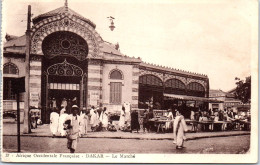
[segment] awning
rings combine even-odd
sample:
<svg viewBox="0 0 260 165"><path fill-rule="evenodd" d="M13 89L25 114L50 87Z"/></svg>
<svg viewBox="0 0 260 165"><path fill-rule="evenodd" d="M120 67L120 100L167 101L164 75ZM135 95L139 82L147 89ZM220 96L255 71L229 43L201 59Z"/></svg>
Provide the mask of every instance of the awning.
<svg viewBox="0 0 260 165"><path fill-rule="evenodd" d="M189 96L183 95L167 94L165 92L164 96L167 100L171 100L176 99L182 100L197 101L207 102L214 103L219 103L224 102L216 99L211 99L203 97Z"/></svg>

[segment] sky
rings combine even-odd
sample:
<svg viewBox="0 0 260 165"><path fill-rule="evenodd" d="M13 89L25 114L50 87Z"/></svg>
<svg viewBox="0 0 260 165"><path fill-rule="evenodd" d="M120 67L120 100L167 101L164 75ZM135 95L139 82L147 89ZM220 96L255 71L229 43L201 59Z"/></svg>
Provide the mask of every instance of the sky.
<svg viewBox="0 0 260 165"><path fill-rule="evenodd" d="M119 43L121 53L133 57L139 57L146 62L202 74L206 74L209 78L210 85L210 89L219 89L226 91L235 88L235 77L239 77L243 79L251 74L252 72L257 70L256 62L258 42L258 8L257 0L213 0L209 1L203 0L136 0L94 0L68 0L68 7L96 24L96 30L104 40L115 44ZM64 5L65 0L4 0L3 9L3 34L7 33L13 35L23 35L26 29L27 9L28 4L32 6L33 17L55 9ZM107 16L113 16L116 28L112 32L108 27L110 23Z"/></svg>

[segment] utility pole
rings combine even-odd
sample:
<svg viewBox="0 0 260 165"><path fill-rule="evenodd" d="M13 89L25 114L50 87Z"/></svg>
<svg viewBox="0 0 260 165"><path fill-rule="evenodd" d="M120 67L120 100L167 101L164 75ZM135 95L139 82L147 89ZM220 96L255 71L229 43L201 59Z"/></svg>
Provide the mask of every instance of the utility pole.
<svg viewBox="0 0 260 165"><path fill-rule="evenodd" d="M27 25L26 36L26 48L25 65L25 88L24 105L24 126L23 133L31 133L29 109L29 100L30 92L29 88L30 66L30 55L31 37L31 7L29 4L28 9Z"/></svg>

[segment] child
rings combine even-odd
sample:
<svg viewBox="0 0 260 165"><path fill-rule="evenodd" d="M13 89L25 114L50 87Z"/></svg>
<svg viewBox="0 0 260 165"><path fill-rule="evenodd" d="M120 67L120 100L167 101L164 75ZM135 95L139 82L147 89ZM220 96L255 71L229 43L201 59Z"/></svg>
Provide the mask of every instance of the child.
<svg viewBox="0 0 260 165"><path fill-rule="evenodd" d="M77 147L77 145L79 138L80 133L79 120L79 116L77 115L78 111L78 108L76 107L72 107L73 113L70 117L70 119L66 120L65 124L66 126L67 127L63 129L66 129L68 142L67 141L67 146L69 150L70 148L70 153L74 153Z"/></svg>

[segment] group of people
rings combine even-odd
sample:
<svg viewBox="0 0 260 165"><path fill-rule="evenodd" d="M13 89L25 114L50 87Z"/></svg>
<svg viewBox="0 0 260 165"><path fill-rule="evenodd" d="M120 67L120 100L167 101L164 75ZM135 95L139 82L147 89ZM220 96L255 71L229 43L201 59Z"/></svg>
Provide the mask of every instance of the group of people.
<svg viewBox="0 0 260 165"><path fill-rule="evenodd" d="M77 105L73 105L72 107L72 114L68 113L65 108L65 107L62 106L62 109L60 110L57 108L53 108L53 112L50 115L50 129L53 136L53 137L58 136L66 136L66 131L64 125L66 120L72 116L73 116L73 112L76 113L73 110L75 109L79 109ZM86 108L83 108L79 115L78 110L77 113L78 119L77 119L79 123L80 135L81 136L87 133L88 117L88 113L86 110Z"/></svg>
<svg viewBox="0 0 260 165"><path fill-rule="evenodd" d="M238 114L231 109L217 110L219 109L213 110L209 109L208 111L202 111L199 109L194 112L193 109L191 112L190 119L193 120L200 122L201 121L236 121L241 119L245 119L245 117L246 115L242 113L243 114L239 116ZM192 128L193 131L199 131L197 130L208 131L209 129L209 125L202 125L197 123L193 123ZM235 122L231 122L227 124L225 129L230 130L234 129L236 124ZM213 129L216 131L220 131L221 129L221 124L216 123L216 124L212 125L215 127Z"/></svg>
<svg viewBox="0 0 260 165"><path fill-rule="evenodd" d="M48 103L50 108L52 109L56 108L60 109L62 108L67 109L65 110L69 113L73 113L71 111L73 105L77 105L78 107L78 101L77 97L71 98L56 99L54 96L53 98L49 98Z"/></svg>

